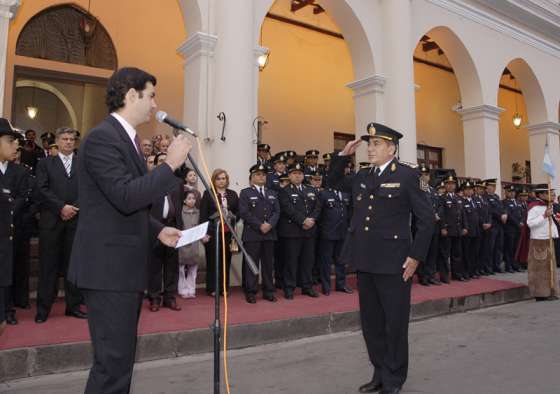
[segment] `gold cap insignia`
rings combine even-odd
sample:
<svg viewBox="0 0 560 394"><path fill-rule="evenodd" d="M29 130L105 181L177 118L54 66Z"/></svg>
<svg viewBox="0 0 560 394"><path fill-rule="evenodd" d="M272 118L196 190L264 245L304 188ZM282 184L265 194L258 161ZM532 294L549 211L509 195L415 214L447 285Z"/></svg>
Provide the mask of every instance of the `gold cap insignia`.
<svg viewBox="0 0 560 394"><path fill-rule="evenodd" d="M371 136L375 136L377 131L376 132L376 128L372 125L374 124L370 124L369 126L368 124L368 134Z"/></svg>

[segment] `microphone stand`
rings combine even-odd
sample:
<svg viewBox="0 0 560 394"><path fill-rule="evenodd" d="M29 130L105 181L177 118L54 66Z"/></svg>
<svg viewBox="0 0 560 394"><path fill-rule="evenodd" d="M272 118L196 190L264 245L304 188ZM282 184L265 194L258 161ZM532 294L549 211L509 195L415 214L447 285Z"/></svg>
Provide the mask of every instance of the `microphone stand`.
<svg viewBox="0 0 560 394"><path fill-rule="evenodd" d="M211 221L215 226L215 279L215 315L214 322L212 326L213 332L214 373L213 378L213 394L220 394L220 344L221 328L220 305L220 298L219 296L221 287L220 278L220 271L222 267L220 249L220 220L218 215ZM258 276L259 270L255 263L246 250L235 231L230 224L226 217L224 220L224 224L229 230L233 237L236 241L252 273ZM193 169L197 174L205 189L213 199L217 209L219 202L214 197L212 190L198 166L189 153L187 157Z"/></svg>

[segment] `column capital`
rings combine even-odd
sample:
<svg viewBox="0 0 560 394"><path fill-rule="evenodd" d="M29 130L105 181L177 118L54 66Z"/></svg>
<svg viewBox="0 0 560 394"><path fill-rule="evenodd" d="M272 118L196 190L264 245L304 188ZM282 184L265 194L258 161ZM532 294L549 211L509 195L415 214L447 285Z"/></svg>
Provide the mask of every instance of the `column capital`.
<svg viewBox="0 0 560 394"><path fill-rule="evenodd" d="M560 123L549 121L542 123L531 125L526 126L529 136L532 136L544 134L551 134L556 136L560 136Z"/></svg>
<svg viewBox="0 0 560 394"><path fill-rule="evenodd" d="M19 6L21 2L21 0L0 0L0 17L5 17L3 18L11 19L14 15L15 12Z"/></svg>
<svg viewBox="0 0 560 394"><path fill-rule="evenodd" d="M202 32L196 32L183 43L177 50L178 53L185 58L185 65L186 65L201 56L206 56L211 57L213 56L218 37L214 35Z"/></svg>
<svg viewBox="0 0 560 394"><path fill-rule="evenodd" d="M505 111L505 109L495 106L484 104L478 106L467 108L462 108L455 111L461 115L463 121L466 121L478 119L487 119L492 120L499 121L501 113Z"/></svg>
<svg viewBox="0 0 560 394"><path fill-rule="evenodd" d="M378 93L383 94L386 82L386 78L381 75L377 74L372 76L357 80L347 84L346 87L350 88L354 93L354 98L374 93Z"/></svg>

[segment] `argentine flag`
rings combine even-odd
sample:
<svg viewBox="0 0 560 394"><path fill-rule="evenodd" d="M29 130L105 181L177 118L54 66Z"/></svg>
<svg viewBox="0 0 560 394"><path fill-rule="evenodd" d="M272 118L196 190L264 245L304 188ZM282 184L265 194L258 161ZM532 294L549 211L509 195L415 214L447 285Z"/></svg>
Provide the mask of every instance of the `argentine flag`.
<svg viewBox="0 0 560 394"><path fill-rule="evenodd" d="M544 152L543 167L543 171L547 174L553 179L555 178L555 168L550 156L548 143L545 144Z"/></svg>

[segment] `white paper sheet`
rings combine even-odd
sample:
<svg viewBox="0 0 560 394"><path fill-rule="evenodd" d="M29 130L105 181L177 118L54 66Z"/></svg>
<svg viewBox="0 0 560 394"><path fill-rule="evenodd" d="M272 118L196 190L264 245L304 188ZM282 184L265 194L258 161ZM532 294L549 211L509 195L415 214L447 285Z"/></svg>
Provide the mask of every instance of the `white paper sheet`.
<svg viewBox="0 0 560 394"><path fill-rule="evenodd" d="M197 241L203 238L207 233L208 224L208 220L207 222L201 224L197 226L187 230L182 231L182 234L175 248L179 248Z"/></svg>

